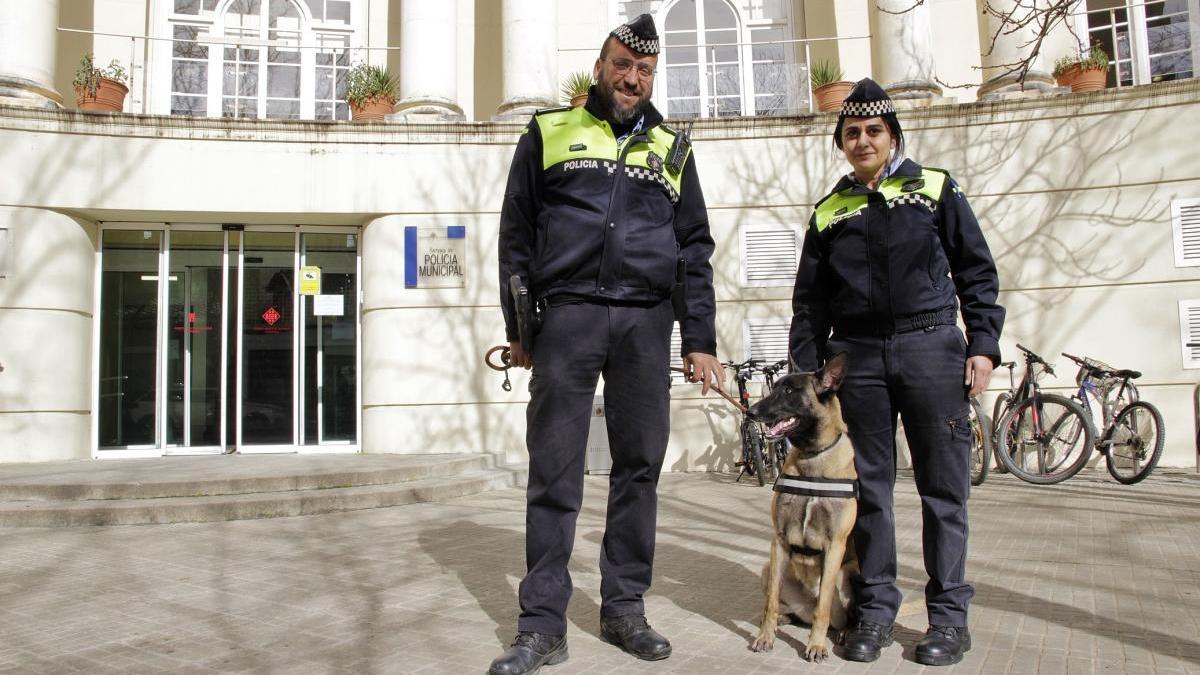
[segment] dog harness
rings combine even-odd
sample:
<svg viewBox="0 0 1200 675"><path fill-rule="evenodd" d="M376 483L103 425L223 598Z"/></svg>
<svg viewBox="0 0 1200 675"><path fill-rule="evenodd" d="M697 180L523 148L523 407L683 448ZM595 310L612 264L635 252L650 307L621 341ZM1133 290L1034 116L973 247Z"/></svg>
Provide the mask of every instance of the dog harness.
<svg viewBox="0 0 1200 675"><path fill-rule="evenodd" d="M774 491L801 495L805 496L854 498L858 498L858 481L854 479L842 479L807 477L785 474L781 474L777 479L774 485ZM838 438L829 446L821 451L821 453L835 446L842 438L840 434Z"/></svg>

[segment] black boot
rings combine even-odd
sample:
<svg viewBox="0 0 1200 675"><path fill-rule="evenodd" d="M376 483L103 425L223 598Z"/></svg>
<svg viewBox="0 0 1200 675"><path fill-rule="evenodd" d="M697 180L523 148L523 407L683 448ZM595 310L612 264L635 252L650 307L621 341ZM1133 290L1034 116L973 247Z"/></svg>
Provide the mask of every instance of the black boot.
<svg viewBox="0 0 1200 675"><path fill-rule="evenodd" d="M652 661L666 659L671 653L671 645L667 639L652 629L646 621L644 615L637 614L608 618L601 617L601 635L603 639L621 648L640 659Z"/></svg>
<svg viewBox="0 0 1200 675"><path fill-rule="evenodd" d="M970 649L971 641L969 630L965 627L959 627L930 625L929 629L917 644L915 650L915 660L921 664L938 666L955 664L962 660L964 653Z"/></svg>
<svg viewBox="0 0 1200 675"><path fill-rule="evenodd" d="M514 641L504 654L493 661L488 671L489 675L530 675L537 672L543 665L556 665L567 660L568 654L565 636L554 636L532 632L523 631L518 633Z"/></svg>
<svg viewBox="0 0 1200 675"><path fill-rule="evenodd" d="M850 661L871 662L879 658L882 648L889 646L893 643L893 625L883 625L860 620L845 636L842 647L843 658Z"/></svg>

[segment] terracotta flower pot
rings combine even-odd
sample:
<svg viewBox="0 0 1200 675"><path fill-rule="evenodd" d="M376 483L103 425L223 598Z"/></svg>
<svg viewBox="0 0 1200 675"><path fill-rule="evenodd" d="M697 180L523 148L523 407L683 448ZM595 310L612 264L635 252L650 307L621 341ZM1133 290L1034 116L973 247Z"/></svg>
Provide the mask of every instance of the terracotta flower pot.
<svg viewBox="0 0 1200 675"><path fill-rule="evenodd" d="M383 121L386 115L391 114L395 105L395 99L388 97L373 97L365 101L362 107L358 107L353 104L350 104L351 113L353 122L372 122Z"/></svg>
<svg viewBox="0 0 1200 675"><path fill-rule="evenodd" d="M1107 82L1107 68L1093 68L1091 69L1081 70L1077 71L1076 77L1071 81L1070 86L1073 93L1097 91L1105 89Z"/></svg>
<svg viewBox="0 0 1200 675"><path fill-rule="evenodd" d="M77 98L76 102L79 109L83 111L96 112L122 112L125 97L128 93L128 89L125 85L118 81L106 78L101 78L94 97L90 95L87 89L76 89Z"/></svg>
<svg viewBox="0 0 1200 675"><path fill-rule="evenodd" d="M570 102L571 107L577 107L581 106L585 104L588 98L588 94L589 93L585 92L571 97Z"/></svg>
<svg viewBox="0 0 1200 675"><path fill-rule="evenodd" d="M1066 87L1071 87L1073 82L1078 76L1080 72L1079 66L1077 65L1054 76L1056 81L1059 86Z"/></svg>
<svg viewBox="0 0 1200 675"><path fill-rule="evenodd" d="M823 112L839 111L842 104L856 83L847 81L837 81L820 86L813 90L813 94L816 100L818 111Z"/></svg>

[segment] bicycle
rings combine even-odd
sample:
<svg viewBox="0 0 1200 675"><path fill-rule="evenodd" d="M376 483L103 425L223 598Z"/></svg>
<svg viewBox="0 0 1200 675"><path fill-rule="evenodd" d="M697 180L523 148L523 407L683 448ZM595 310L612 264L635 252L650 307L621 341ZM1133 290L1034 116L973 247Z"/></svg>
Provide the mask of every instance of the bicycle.
<svg viewBox="0 0 1200 675"><path fill-rule="evenodd" d="M976 397L970 397L969 416L972 440L970 472L971 484L978 487L985 481L990 469L993 454L991 422L983 410L983 406Z"/></svg>
<svg viewBox="0 0 1200 675"><path fill-rule="evenodd" d="M736 364L731 361L721 364L734 371L734 377L738 390L738 399L741 405L742 419L739 429L743 460L734 464L741 467L737 482L745 475L750 475L756 478L759 486L766 485L766 475L764 463L764 450L766 446L766 436L761 424L749 418L745 411L750 407L749 394L747 384L754 372L761 362L755 359L750 359L740 364Z"/></svg>
<svg viewBox="0 0 1200 675"><path fill-rule="evenodd" d="M1075 397L1088 413L1098 437L1094 446L1104 454L1108 471L1121 484L1134 484L1148 477L1161 457L1165 441L1164 421L1161 414L1155 406L1140 399L1136 387L1131 380L1139 378L1141 373L1133 370L1115 369L1100 361L1086 357L1079 357L1064 352L1063 356L1069 358L1080 366L1076 379L1079 388Z"/></svg>
<svg viewBox="0 0 1200 675"><path fill-rule="evenodd" d="M782 438L776 439L767 439L768 457L773 458L774 472L777 477L783 474L783 469L788 451L788 446L786 440ZM773 389L776 373L786 372L789 364L789 360L785 359L768 366L762 367L761 371L764 375L764 396Z"/></svg>
<svg viewBox="0 0 1200 675"><path fill-rule="evenodd" d="M1089 417L1079 404L1067 397L1042 392L1037 382L1040 372L1054 374L1053 366L1031 351L1018 344L1017 348L1025 354L1026 370L1021 381L1009 402L996 434L996 456L1009 472L1030 483L1045 485L1061 482L1077 473L1086 462L1094 442L1094 431Z"/></svg>
<svg viewBox="0 0 1200 675"><path fill-rule="evenodd" d="M994 403L991 419L991 443L994 453L1000 444L998 440L999 424L1005 414L1011 407L1011 402L1017 391L1017 386L1015 378L1016 361L1000 362L1000 367L1008 368L1009 386L1007 390L999 394ZM1006 474L1007 470L997 456L995 470Z"/></svg>

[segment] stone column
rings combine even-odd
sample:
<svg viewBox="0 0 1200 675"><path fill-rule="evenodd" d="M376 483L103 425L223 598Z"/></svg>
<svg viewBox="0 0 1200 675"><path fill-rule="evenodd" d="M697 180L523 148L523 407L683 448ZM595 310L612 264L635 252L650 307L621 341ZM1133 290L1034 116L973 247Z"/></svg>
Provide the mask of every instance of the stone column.
<svg viewBox="0 0 1200 675"><path fill-rule="evenodd" d="M400 100L395 109L397 114L407 118L462 119L465 115L458 104L457 71L457 3L453 0L401 0L401 35Z"/></svg>
<svg viewBox="0 0 1200 675"><path fill-rule="evenodd" d="M62 107L63 96L54 89L59 8L59 0L0 0L0 104L50 108Z"/></svg>
<svg viewBox="0 0 1200 675"><path fill-rule="evenodd" d="M502 11L503 33L503 101L494 116L494 120L523 120L539 108L558 105L557 60L557 25L555 0L503 0Z"/></svg>
<svg viewBox="0 0 1200 675"><path fill-rule="evenodd" d="M1016 26L1031 10L1021 8L1016 0L976 0L979 17L980 48L984 82L978 90L978 97L1030 90L1046 90L1055 86L1053 79L1045 70L1040 54L1030 65L1023 87L1018 80L1018 73L1012 72L1016 64L1025 58L1034 47L1036 28L1032 25L1013 30ZM990 4L991 12L984 9ZM1011 16L1006 22L1005 16Z"/></svg>
<svg viewBox="0 0 1200 675"><path fill-rule="evenodd" d="M875 79L895 99L923 99L941 96L942 88L936 83L932 49L932 35L928 4L915 4L910 0L871 0L870 9L872 56Z"/></svg>

